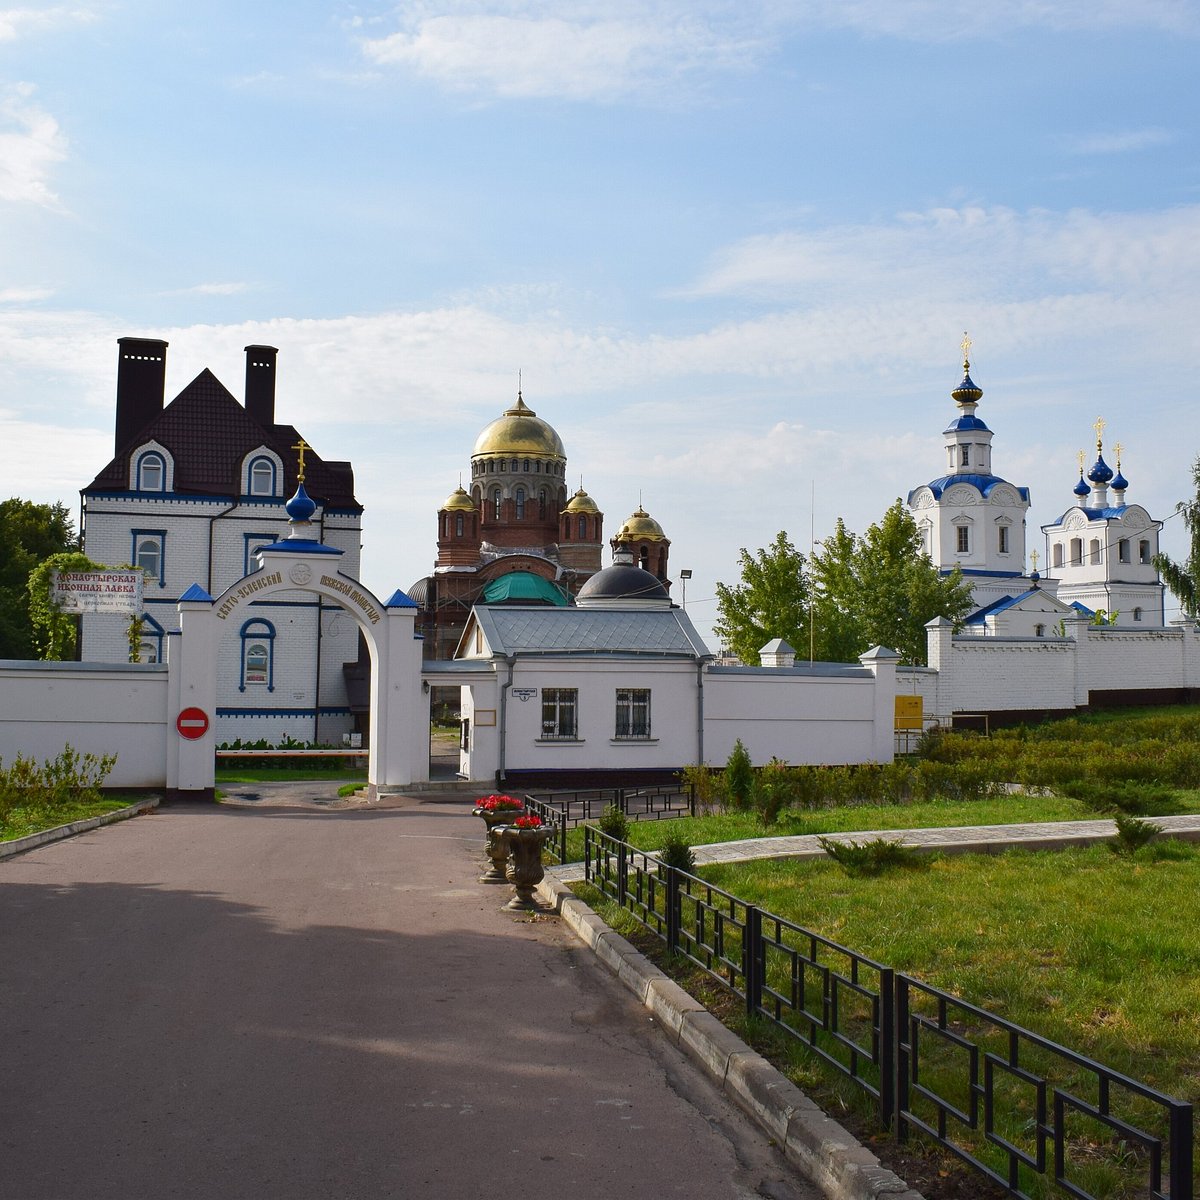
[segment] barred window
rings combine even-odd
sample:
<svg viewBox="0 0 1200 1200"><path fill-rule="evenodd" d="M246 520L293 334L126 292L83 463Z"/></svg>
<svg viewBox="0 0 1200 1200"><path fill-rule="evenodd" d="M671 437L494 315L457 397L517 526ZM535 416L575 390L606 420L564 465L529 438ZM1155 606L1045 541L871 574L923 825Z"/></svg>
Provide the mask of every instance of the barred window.
<svg viewBox="0 0 1200 1200"><path fill-rule="evenodd" d="M616 716L615 737L620 738L639 738L648 739L651 735L650 700L650 689L630 688L618 688L616 692Z"/></svg>
<svg viewBox="0 0 1200 1200"><path fill-rule="evenodd" d="M578 690L573 688L542 688L542 738L547 739L558 738L573 739L578 737L577 712Z"/></svg>

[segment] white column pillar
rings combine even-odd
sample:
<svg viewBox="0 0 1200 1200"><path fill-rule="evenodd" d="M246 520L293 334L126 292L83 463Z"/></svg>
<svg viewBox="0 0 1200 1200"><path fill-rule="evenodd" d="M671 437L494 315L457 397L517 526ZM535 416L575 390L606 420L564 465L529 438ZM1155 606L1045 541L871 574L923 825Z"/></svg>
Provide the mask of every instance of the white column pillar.
<svg viewBox="0 0 1200 1200"><path fill-rule="evenodd" d="M175 767L169 774L168 799L214 799L215 769L215 731L217 680L217 652L220 634L211 599L179 601L180 635L168 639L170 680L169 684L168 739L168 762ZM180 713L189 709L197 709L207 718L208 730L199 738L184 738L176 726Z"/></svg>

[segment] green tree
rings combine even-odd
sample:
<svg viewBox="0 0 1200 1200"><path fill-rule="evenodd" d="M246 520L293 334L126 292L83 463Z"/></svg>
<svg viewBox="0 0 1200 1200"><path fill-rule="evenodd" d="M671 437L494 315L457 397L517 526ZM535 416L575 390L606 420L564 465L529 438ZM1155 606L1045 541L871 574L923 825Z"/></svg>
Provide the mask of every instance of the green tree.
<svg viewBox="0 0 1200 1200"><path fill-rule="evenodd" d="M1192 466L1192 476L1196 495L1192 500L1180 501L1175 508L1182 517L1190 538L1189 554L1183 564L1177 563L1164 553L1154 556L1153 563L1168 588L1179 601L1184 615L1190 618L1197 618L1200 608L1200 456Z"/></svg>
<svg viewBox="0 0 1200 1200"><path fill-rule="evenodd" d="M758 665L760 648L776 637L784 639L799 652L808 646L808 586L805 574L805 556L795 548L785 531L780 531L769 548L757 550L752 556L746 548L740 550L741 583L731 585L716 583L718 616L713 628L717 635L743 663Z"/></svg>
<svg viewBox="0 0 1200 1200"><path fill-rule="evenodd" d="M924 551L915 521L898 498L877 523L870 526L861 538L848 531L840 518L834 531L812 555L811 570L815 592L816 642L822 648L818 657L851 662L875 644L897 650L905 662L925 664L927 652L926 623L939 615L958 623L972 609L971 593L958 570L943 576Z"/></svg>
<svg viewBox="0 0 1200 1200"><path fill-rule="evenodd" d="M73 549L77 543L72 519L65 503L37 504L27 500L12 498L0 503L0 658L27 659L37 657L29 608L28 579L32 570L50 556Z"/></svg>

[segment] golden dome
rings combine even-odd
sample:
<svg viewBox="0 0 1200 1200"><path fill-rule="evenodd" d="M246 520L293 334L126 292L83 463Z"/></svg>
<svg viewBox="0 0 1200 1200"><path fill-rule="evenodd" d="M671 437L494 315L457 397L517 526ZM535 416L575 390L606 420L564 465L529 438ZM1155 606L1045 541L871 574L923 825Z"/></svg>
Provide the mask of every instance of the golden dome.
<svg viewBox="0 0 1200 1200"><path fill-rule="evenodd" d="M448 498L441 507L441 511L474 511L475 505L471 497L460 485Z"/></svg>
<svg viewBox="0 0 1200 1200"><path fill-rule="evenodd" d="M595 501L581 487L572 497L565 508L564 512L572 514L584 513L597 515L600 511Z"/></svg>
<svg viewBox="0 0 1200 1200"><path fill-rule="evenodd" d="M546 421L539 419L518 394L517 404L487 426L478 437L471 457L502 455L547 457L565 461L565 450L559 435Z"/></svg>
<svg viewBox="0 0 1200 1200"><path fill-rule="evenodd" d="M638 509L626 520L613 540L617 542L666 541L666 536L661 526L639 505Z"/></svg>

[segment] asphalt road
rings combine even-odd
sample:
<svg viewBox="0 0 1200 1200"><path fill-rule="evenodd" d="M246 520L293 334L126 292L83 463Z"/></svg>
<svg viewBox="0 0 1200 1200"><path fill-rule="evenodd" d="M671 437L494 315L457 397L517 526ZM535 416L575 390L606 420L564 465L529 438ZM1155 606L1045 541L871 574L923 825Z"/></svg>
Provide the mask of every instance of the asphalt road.
<svg viewBox="0 0 1200 1200"><path fill-rule="evenodd" d="M0 1195L4 1200L182 1198L524 1197L531 1194L600 1200L620 1196L813 1200L817 1195L683 1057L656 1034L647 1015L554 917L523 918L499 911L509 889L480 886L482 827L465 802L394 800L394 808L348 809L321 803L310 787L236 806L171 807L0 862Z"/></svg>

